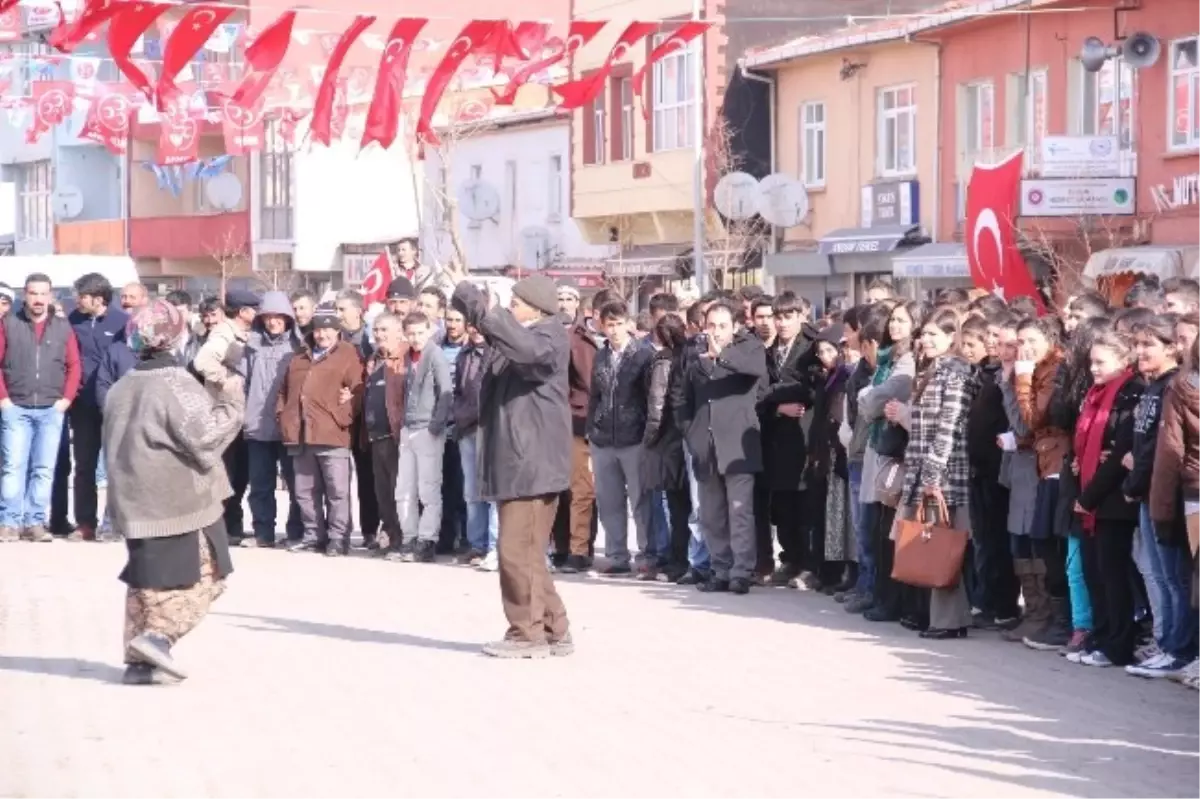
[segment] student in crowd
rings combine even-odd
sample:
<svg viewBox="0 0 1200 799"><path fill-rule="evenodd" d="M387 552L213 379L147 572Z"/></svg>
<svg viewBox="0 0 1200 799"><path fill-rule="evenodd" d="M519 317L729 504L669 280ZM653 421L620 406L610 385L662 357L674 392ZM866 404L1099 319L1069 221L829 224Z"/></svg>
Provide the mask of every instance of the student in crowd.
<svg viewBox="0 0 1200 799"><path fill-rule="evenodd" d="M374 317L372 328L376 348L366 365L363 393L361 434L372 457L371 473L380 514L380 529L387 542L380 540L378 549L390 561L400 561L403 538L397 511L396 494L401 430L404 423L408 343L404 336L402 319L388 310Z"/></svg>

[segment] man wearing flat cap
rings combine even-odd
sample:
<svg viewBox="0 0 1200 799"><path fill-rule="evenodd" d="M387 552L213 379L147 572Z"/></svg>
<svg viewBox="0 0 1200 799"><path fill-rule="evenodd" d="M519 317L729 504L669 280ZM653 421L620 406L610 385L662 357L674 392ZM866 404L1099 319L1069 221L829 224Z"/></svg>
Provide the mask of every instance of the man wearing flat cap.
<svg viewBox="0 0 1200 799"><path fill-rule="evenodd" d="M567 330L559 319L556 286L548 276L534 275L514 284L510 309L489 307L489 299L480 288L465 280L458 284L451 303L486 339L492 351L482 377L478 437L478 499L497 502L499 521L498 553L502 603L510 626L502 639L483 646L484 654L507 658L535 658L567 655L573 651L566 610L555 589L545 557L560 494L569 487L572 431L567 375L570 353Z"/></svg>

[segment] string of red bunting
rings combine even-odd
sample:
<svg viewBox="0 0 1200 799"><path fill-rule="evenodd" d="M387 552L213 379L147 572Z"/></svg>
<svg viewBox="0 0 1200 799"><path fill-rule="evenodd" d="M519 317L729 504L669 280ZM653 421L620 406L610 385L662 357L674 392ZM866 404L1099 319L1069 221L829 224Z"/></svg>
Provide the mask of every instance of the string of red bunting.
<svg viewBox="0 0 1200 799"><path fill-rule="evenodd" d="M201 48L236 9L225 5L190 5L164 42L158 73L131 55L137 40L174 4L144 0L86 0L79 16L69 21L62 17L47 39L54 49L68 55L107 24L107 44L113 61L129 83L89 83L90 104L80 137L100 143L114 153L125 153L133 114L140 106L152 105L161 125L156 162L174 165L197 160L201 125L216 122L223 127L227 152L237 155L263 147L265 115L277 113L290 139L297 123L309 115L309 141L327 146L344 135L349 109L348 84L339 74L352 45L378 20L374 15L357 15L340 34L329 34L328 58L320 77L311 106L297 104L291 91L279 83L279 71L288 50L299 10L286 10L245 44L245 73L196 103L196 86L177 82ZM549 69L565 63L609 24L603 21L572 21L565 39L550 38L548 23L474 19L464 25L430 74L421 95L414 99L416 141L420 144L439 144L432 120L448 88L468 57L491 68L494 75L508 78L499 90L490 89L496 105L513 105L518 89ZM405 111L404 90L410 56L428 18L404 17L393 22L380 58L359 144L391 148L398 134L400 118ZM627 56L633 47L660 30L659 22L632 22L621 33L597 71L552 87L563 111L582 107L600 95L615 65ZM33 115L27 138L34 141L70 116L77 94L72 81L46 80L33 82L27 102ZM641 101L645 75L652 65L704 33L710 23L695 20L678 26L650 52L645 64L633 76L634 95ZM18 0L0 0L0 15L16 6ZM218 118L209 116L210 97Z"/></svg>

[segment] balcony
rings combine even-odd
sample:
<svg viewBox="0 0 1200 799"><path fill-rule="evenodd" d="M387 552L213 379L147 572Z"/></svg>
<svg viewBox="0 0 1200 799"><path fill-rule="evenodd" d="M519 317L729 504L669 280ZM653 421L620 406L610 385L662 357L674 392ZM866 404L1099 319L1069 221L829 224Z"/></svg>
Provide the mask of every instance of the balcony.
<svg viewBox="0 0 1200 799"><path fill-rule="evenodd" d="M135 218L130 221L130 255L136 258L152 258L175 260L202 258L220 259L225 257L248 254L250 236L249 213L244 210L230 213L184 216L164 216Z"/></svg>
<svg viewBox="0 0 1200 799"><path fill-rule="evenodd" d="M59 254L102 255L116 256L125 255L125 224L122 219L70 222L61 222L55 225L55 252Z"/></svg>

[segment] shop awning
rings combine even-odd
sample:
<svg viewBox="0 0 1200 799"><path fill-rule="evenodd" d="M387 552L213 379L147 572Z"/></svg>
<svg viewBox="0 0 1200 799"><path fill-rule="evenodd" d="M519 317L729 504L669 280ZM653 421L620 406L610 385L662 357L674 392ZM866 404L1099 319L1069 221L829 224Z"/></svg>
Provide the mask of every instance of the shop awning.
<svg viewBox="0 0 1200 799"><path fill-rule="evenodd" d="M920 226L897 225L864 228L845 228L832 231L818 241L818 252L823 255L888 253L893 251L905 242L919 236Z"/></svg>
<svg viewBox="0 0 1200 799"><path fill-rule="evenodd" d="M922 245L892 257L893 273L896 277L911 278L965 278L970 276L965 245L961 243L947 242L939 242Z"/></svg>
<svg viewBox="0 0 1200 799"><path fill-rule="evenodd" d="M1200 247L1194 246L1174 247L1145 245L1132 247L1108 249L1092 254L1085 265L1084 277L1095 278L1130 273L1153 274L1164 280L1174 277L1194 277L1200 264Z"/></svg>
<svg viewBox="0 0 1200 799"><path fill-rule="evenodd" d="M677 274L677 262L686 245L680 244L653 244L628 247L617 256L607 259L604 267L608 277L630 277L673 276Z"/></svg>
<svg viewBox="0 0 1200 799"><path fill-rule="evenodd" d="M813 252L785 252L769 254L764 258L764 269L767 274L778 277L822 277L832 274L829 256Z"/></svg>

